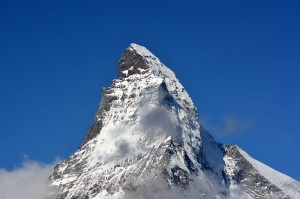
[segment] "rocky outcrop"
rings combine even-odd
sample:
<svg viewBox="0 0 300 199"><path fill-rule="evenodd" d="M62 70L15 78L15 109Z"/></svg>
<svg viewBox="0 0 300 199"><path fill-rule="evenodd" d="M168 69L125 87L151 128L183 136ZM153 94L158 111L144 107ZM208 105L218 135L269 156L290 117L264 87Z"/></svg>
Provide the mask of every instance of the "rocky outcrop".
<svg viewBox="0 0 300 199"><path fill-rule="evenodd" d="M138 53L134 48L128 47L130 48L126 49L122 55L120 61L119 59L118 76L120 79L125 78L133 74L145 74L149 69L149 65L147 65L146 61L143 56Z"/></svg>

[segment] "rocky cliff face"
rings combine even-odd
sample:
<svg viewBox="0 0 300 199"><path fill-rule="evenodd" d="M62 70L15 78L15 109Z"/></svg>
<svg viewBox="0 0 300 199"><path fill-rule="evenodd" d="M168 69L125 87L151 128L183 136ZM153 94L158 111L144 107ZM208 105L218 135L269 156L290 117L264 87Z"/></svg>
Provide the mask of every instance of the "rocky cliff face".
<svg viewBox="0 0 300 199"><path fill-rule="evenodd" d="M50 178L52 185L57 187L59 194L58 199L85 199L118 198L232 198L300 198L300 187L298 182L273 170L272 171L279 179L270 178L268 174L261 172L261 166L235 145L226 146L215 141L211 135L202 128L198 122L198 112L189 96L172 71L160 62L161 61L145 48L132 43L124 52L119 62L119 78L113 81L112 86L103 88L103 96L94 123L89 129L83 142L78 151L72 156L55 167L55 171Z"/></svg>

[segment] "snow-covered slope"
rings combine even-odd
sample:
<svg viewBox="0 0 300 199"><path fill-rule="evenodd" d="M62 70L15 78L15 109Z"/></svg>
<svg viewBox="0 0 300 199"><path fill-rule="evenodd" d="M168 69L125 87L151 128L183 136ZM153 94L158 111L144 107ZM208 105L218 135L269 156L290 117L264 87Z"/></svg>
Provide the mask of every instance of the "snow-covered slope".
<svg viewBox="0 0 300 199"><path fill-rule="evenodd" d="M300 198L300 183L296 181L288 176L279 172L260 162L256 160L249 156L246 152L239 148L238 149L238 150L242 155L259 173L276 186L280 189L284 191L289 197L294 198Z"/></svg>
<svg viewBox="0 0 300 199"><path fill-rule="evenodd" d="M228 145L230 146L225 146L226 154L223 159L224 159L226 165L225 170L230 182L230 187L233 191L237 186L253 198L267 198L271 199L276 198L287 198L300 199L300 185L297 181L271 168L256 160L251 157L245 152L235 145Z"/></svg>
<svg viewBox="0 0 300 199"><path fill-rule="evenodd" d="M136 44L131 44L122 55L119 64L119 78L113 81L112 86L103 88L103 96L94 120L94 124L90 127L82 144L76 153L62 163L56 166L54 173L50 178L53 186L57 187L59 193L58 199L89 199L112 198L139 198L143 199L156 198L269 198L275 194L281 198L297 198L298 184L279 175L276 181L261 171L257 163L238 148L234 146L227 146L215 141L209 133L199 126L197 110L188 94L171 70L161 63L161 61L145 48Z"/></svg>

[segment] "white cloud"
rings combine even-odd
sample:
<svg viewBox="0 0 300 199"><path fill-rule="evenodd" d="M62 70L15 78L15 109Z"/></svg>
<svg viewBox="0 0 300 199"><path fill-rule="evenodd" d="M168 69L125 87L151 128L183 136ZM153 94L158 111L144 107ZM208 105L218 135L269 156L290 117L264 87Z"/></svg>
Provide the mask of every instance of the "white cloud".
<svg viewBox="0 0 300 199"><path fill-rule="evenodd" d="M244 189L238 186L229 190L223 187L212 178L208 182L206 178L199 179L195 179L184 189L179 187L175 187L171 188L163 177L159 177L150 180L145 183L135 188L133 192L128 190L119 192L113 195L99 195L94 199L196 199L219 198L224 198L224 197L232 199L250 199L251 197L247 195Z"/></svg>
<svg viewBox="0 0 300 199"><path fill-rule="evenodd" d="M243 132L246 130L250 129L254 127L254 121L250 119L241 119L237 117L235 117L231 115L227 115L223 117L224 124L224 128L221 134L223 135L227 135L238 132Z"/></svg>
<svg viewBox="0 0 300 199"><path fill-rule="evenodd" d="M175 125L171 120L171 118L167 110L161 107L158 107L154 109L146 109L144 110L144 114L141 115L140 130L140 131L145 133L154 132L159 132L159 133L172 136L173 138L177 138L178 136L177 132L178 132Z"/></svg>
<svg viewBox="0 0 300 199"><path fill-rule="evenodd" d="M51 199L55 198L55 192L49 185L48 178L51 174L56 163L50 164L43 164L35 161L25 160L20 168L17 168L12 171L7 171L6 169L0 168L0 198L3 199Z"/></svg>
<svg viewBox="0 0 300 199"><path fill-rule="evenodd" d="M234 134L239 134L244 133L248 130L254 128L255 124L254 120L252 119L245 119L242 117L235 116L231 114L229 115L224 115L223 118L216 122L212 122L208 117L202 116L200 118L200 122L203 127L209 131L210 131L215 134L213 135L220 136L226 136Z"/></svg>

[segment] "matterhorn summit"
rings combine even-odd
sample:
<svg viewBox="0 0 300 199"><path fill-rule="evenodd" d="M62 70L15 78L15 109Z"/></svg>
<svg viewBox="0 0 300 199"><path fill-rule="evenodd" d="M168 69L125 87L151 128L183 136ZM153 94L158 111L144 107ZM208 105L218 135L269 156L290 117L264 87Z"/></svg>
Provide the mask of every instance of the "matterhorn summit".
<svg viewBox="0 0 300 199"><path fill-rule="evenodd" d="M118 73L118 79L114 80L111 86L103 88L101 101L93 123L89 129L79 149L70 157L55 167L55 171L50 177L51 184L58 189L57 199L200 199L244 198L271 199L300 199L300 183L285 175L276 171L252 158L236 145L225 145L215 141L214 138L198 123L198 111L190 97L173 72L163 64L160 60L144 47L132 43L123 53L119 62Z"/></svg>

